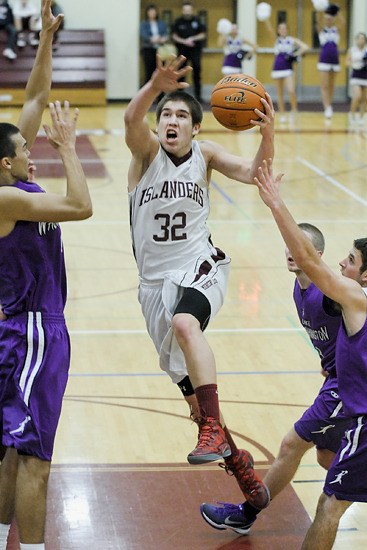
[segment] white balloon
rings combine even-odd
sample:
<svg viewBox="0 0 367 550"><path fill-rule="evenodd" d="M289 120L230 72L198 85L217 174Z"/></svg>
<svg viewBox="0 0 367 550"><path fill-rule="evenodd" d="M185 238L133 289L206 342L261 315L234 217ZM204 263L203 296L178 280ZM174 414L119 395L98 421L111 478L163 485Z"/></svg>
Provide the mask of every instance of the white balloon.
<svg viewBox="0 0 367 550"><path fill-rule="evenodd" d="M232 22L225 18L223 18L219 20L217 24L217 31L219 34L223 34L226 35L230 33L232 29Z"/></svg>
<svg viewBox="0 0 367 550"><path fill-rule="evenodd" d="M329 3L329 1L327 0L312 0L313 5L316 10L319 11L323 11L328 7Z"/></svg>
<svg viewBox="0 0 367 550"><path fill-rule="evenodd" d="M271 12L271 5L265 2L260 2L256 7L256 11L257 19L260 21L264 21L270 18Z"/></svg>

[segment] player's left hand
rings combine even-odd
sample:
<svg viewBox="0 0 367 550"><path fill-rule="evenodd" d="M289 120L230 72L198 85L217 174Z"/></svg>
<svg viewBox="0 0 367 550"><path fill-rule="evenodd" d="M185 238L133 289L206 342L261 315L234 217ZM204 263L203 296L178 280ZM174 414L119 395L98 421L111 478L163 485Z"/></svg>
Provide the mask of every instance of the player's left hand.
<svg viewBox="0 0 367 550"><path fill-rule="evenodd" d="M52 123L52 127L45 124L43 125L48 141L55 149L66 148L75 148L76 136L76 126L80 109L74 109L73 116L70 112L69 101L64 101L64 109L59 100L54 103L50 103L49 106Z"/></svg>
<svg viewBox="0 0 367 550"><path fill-rule="evenodd" d="M179 80L185 77L192 69L190 66L182 66L186 59L183 55L178 56L172 55L164 63L158 54L157 56L157 66L152 76L151 80L152 86L160 92L169 93L181 89L187 88L189 84L185 82L179 82Z"/></svg>

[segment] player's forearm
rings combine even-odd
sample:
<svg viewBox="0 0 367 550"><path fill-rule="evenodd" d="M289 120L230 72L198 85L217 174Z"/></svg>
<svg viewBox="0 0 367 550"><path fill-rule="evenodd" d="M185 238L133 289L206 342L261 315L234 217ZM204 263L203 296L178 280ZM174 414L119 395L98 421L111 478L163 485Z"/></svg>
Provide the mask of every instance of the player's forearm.
<svg viewBox="0 0 367 550"><path fill-rule="evenodd" d="M46 106L51 86L52 76L52 47L53 33L49 31L41 31L40 36L40 40L35 60L25 91L25 101L29 101L36 100L44 103L44 107Z"/></svg>
<svg viewBox="0 0 367 550"><path fill-rule="evenodd" d="M58 149L64 166L67 182L67 187L66 198L68 202L68 206L73 213L73 219L84 219L90 217L92 214L92 204L87 183L83 169L74 147L70 146L63 146Z"/></svg>
<svg viewBox="0 0 367 550"><path fill-rule="evenodd" d="M275 199L269 207L280 232L285 242L291 253L294 260L300 268L308 274L310 267L319 261L319 257L310 239L306 237L303 231L298 226L282 199L280 198Z"/></svg>
<svg viewBox="0 0 367 550"><path fill-rule="evenodd" d="M274 149L274 127L266 127L266 135L263 135L260 146L254 159L251 166L249 179L249 183L253 183L254 178L258 173L258 169L261 165L264 160L273 159L275 150Z"/></svg>
<svg viewBox="0 0 367 550"><path fill-rule="evenodd" d="M151 80L143 86L132 100L131 100L126 109L124 118L125 120L125 124L135 123L144 119L150 108L156 98L162 91L152 85Z"/></svg>

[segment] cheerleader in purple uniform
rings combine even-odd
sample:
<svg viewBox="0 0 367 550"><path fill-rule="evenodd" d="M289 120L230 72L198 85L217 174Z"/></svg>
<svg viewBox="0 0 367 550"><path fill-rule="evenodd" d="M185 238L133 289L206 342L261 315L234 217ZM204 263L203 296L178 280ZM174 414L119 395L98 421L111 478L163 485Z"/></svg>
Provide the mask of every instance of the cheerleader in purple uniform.
<svg viewBox="0 0 367 550"><path fill-rule="evenodd" d="M303 55L309 48L307 44L296 38L288 35L288 28L285 22L279 23L276 34L269 20L266 20L265 23L269 32L275 40L274 53L275 51L275 58L271 75L276 82L277 88L277 96L278 110L280 114L280 122L286 122L284 96L285 88L287 89L291 106L291 112L294 113L297 111L297 101L293 67L293 63L298 61L299 56Z"/></svg>
<svg viewBox="0 0 367 550"><path fill-rule="evenodd" d="M225 75L230 74L241 73L243 72L242 63L244 59L250 59L255 52L257 47L257 45L248 40L244 39L239 32L237 24L232 24L231 30L229 34L220 33L218 43L224 50L224 58L221 73Z"/></svg>
<svg viewBox="0 0 367 550"><path fill-rule="evenodd" d="M355 45L348 50L346 62L348 67L351 67L352 71L351 73L350 84L352 88L352 97L349 115L349 122L351 123L358 122L359 124L363 124L363 118L366 110L367 94L367 37L365 33L359 31L355 38Z"/></svg>
<svg viewBox="0 0 367 550"><path fill-rule="evenodd" d="M317 69L319 70L321 79L321 89L322 101L324 109L324 114L326 118L331 118L333 114L332 103L334 92L335 74L340 71L338 43L340 39L340 29L345 23L345 19L339 14L340 8L334 4L330 4L324 12L317 12L317 30L321 47Z"/></svg>

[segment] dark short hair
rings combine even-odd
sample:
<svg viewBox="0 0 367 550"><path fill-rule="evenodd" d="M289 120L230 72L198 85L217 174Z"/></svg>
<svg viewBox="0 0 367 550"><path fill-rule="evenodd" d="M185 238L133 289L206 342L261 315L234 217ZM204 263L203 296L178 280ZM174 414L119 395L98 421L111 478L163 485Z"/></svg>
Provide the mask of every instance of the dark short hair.
<svg viewBox="0 0 367 550"><path fill-rule="evenodd" d="M298 226L299 228L308 233L311 237L311 241L316 250L322 252L323 254L325 247L325 240L323 235L321 231L315 226L311 224L307 223L299 223Z"/></svg>
<svg viewBox="0 0 367 550"><path fill-rule="evenodd" d="M159 14L157 6L155 4L151 3L152 4L148 4L145 10L145 16L147 19L148 15L148 11L151 9L155 9L156 13L156 19L159 19Z"/></svg>
<svg viewBox="0 0 367 550"><path fill-rule="evenodd" d="M166 94L159 102L156 109L156 118L157 122L159 122L163 108L168 101L180 101L184 102L187 106L189 110L192 120L193 126L202 122L203 117L203 113L202 108L199 102L192 96L186 92L180 90L176 90L176 91Z"/></svg>
<svg viewBox="0 0 367 550"><path fill-rule="evenodd" d="M366 269L367 271L367 238L361 238L354 240L354 247L361 252L362 261L362 265L360 269L360 273L363 273Z"/></svg>
<svg viewBox="0 0 367 550"><path fill-rule="evenodd" d="M16 153L16 147L14 141L11 139L13 135L19 134L20 130L15 125L8 123L0 123L0 158L4 158L4 157L8 156L13 158Z"/></svg>

